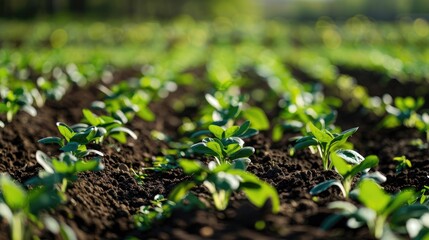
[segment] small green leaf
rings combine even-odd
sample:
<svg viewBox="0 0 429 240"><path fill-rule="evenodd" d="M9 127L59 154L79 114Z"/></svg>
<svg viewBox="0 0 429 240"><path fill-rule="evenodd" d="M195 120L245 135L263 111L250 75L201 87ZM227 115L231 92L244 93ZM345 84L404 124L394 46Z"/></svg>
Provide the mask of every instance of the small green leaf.
<svg viewBox="0 0 429 240"><path fill-rule="evenodd" d="M243 158L251 156L255 151L256 150L252 147L243 147L243 148L237 151L231 155L229 156L231 160L237 159L239 158Z"/></svg>
<svg viewBox="0 0 429 240"><path fill-rule="evenodd" d="M68 141L75 135L75 132L66 124L61 122L57 122L56 124L59 131L64 138Z"/></svg>
<svg viewBox="0 0 429 240"><path fill-rule="evenodd" d="M272 137L274 142L276 142L280 141L283 136L283 129L282 125L278 124L276 125L275 125L272 131Z"/></svg>
<svg viewBox="0 0 429 240"><path fill-rule="evenodd" d="M343 159L348 163L353 165L357 165L363 161L364 159L364 157L360 155L360 154L353 150L345 149L340 149L335 152L335 154Z"/></svg>
<svg viewBox="0 0 429 240"><path fill-rule="evenodd" d="M258 130L266 130L270 128L269 120L268 119L264 111L261 109L257 107L250 107L252 108L245 109L243 112L244 118L248 120L252 123L252 126Z"/></svg>
<svg viewBox="0 0 429 240"><path fill-rule="evenodd" d="M223 133L224 135L224 130L223 128L216 125L209 125L209 127L208 127L211 133L216 137L220 139L224 138Z"/></svg>
<svg viewBox="0 0 429 240"><path fill-rule="evenodd" d="M340 136L342 136L342 138L347 138L354 134L358 129L360 127L357 127L353 128L346 130L341 133L340 132Z"/></svg>
<svg viewBox="0 0 429 240"><path fill-rule="evenodd" d="M97 158L93 160L85 161L80 161L76 162L75 167L76 173L87 171L99 171L103 169L104 167Z"/></svg>
<svg viewBox="0 0 429 240"><path fill-rule="evenodd" d="M60 226L60 234L62 239L67 240L76 240L78 239L73 229L69 226L64 223L61 223Z"/></svg>
<svg viewBox="0 0 429 240"><path fill-rule="evenodd" d="M120 143L125 144L127 142L127 138L126 136L123 132L119 132L117 133L113 133L109 136L116 140Z"/></svg>
<svg viewBox="0 0 429 240"><path fill-rule="evenodd" d="M109 132L113 133L118 132L122 132L126 133L134 139L137 140L137 135L131 130L125 127L118 127L114 128Z"/></svg>
<svg viewBox="0 0 429 240"><path fill-rule="evenodd" d="M359 185L359 189L360 191L358 197L359 201L361 201L363 205L373 210L379 214L382 214L384 210L389 204L391 199L390 195L385 192L379 185L372 180L367 179L363 179L360 183Z"/></svg>
<svg viewBox="0 0 429 240"><path fill-rule="evenodd" d="M79 144L80 143L74 142L70 142L68 143L64 146L61 148L60 149L61 151L66 152L73 152L77 150L78 150Z"/></svg>
<svg viewBox="0 0 429 240"><path fill-rule="evenodd" d="M105 156L103 155L105 154L100 151L92 149L87 149L89 150L82 150L84 154L84 156L86 156L90 154L94 154L102 157Z"/></svg>
<svg viewBox="0 0 429 240"><path fill-rule="evenodd" d="M90 125L97 126L102 123L101 122L101 121L99 117L98 117L88 109L83 109L82 111L85 118L88 122Z"/></svg>
<svg viewBox="0 0 429 240"><path fill-rule="evenodd" d="M217 110L219 111L223 108L222 107L217 99L213 96L209 94L205 94L205 97L208 103Z"/></svg>
<svg viewBox="0 0 429 240"><path fill-rule="evenodd" d="M232 126L230 127L225 130L225 134L224 138L228 138L236 135L234 134L239 131L238 130L241 128L238 126Z"/></svg>
<svg viewBox="0 0 429 240"><path fill-rule="evenodd" d="M223 158L223 151L221 146L218 142L214 141L210 142L207 142L206 145L208 148L215 152L218 157Z"/></svg>
<svg viewBox="0 0 429 240"><path fill-rule="evenodd" d="M314 139L309 139L309 140L295 144L294 148L293 146L294 151L303 149L307 147L316 145L319 143Z"/></svg>
<svg viewBox="0 0 429 240"><path fill-rule="evenodd" d="M140 109L137 113L138 116L142 119L147 121L151 121L150 122L155 120L155 115L147 106L145 107L140 108Z"/></svg>
<svg viewBox="0 0 429 240"><path fill-rule="evenodd" d="M173 189L170 193L168 199L174 202L179 202L188 194L189 190L193 188L195 185L195 183L193 182L182 182Z"/></svg>
<svg viewBox="0 0 429 240"><path fill-rule="evenodd" d="M338 173L344 178L348 175L348 173L352 170L353 166L352 164L348 163L342 158L339 156L335 154L332 154L331 156L331 160L333 165Z"/></svg>
<svg viewBox="0 0 429 240"><path fill-rule="evenodd" d="M28 203L27 194L23 188L18 184L11 180L12 179L8 176L4 175L0 177L0 185L2 194L5 202L13 212L24 210Z"/></svg>
<svg viewBox="0 0 429 240"><path fill-rule="evenodd" d="M65 162L54 159L53 158L52 163L53 167L57 173L66 174L71 174L75 173L72 165L69 165Z"/></svg>
<svg viewBox="0 0 429 240"><path fill-rule="evenodd" d="M205 135L209 135L210 133L210 131L208 130L202 130L195 132L189 137L191 138L195 138Z"/></svg>
<svg viewBox="0 0 429 240"><path fill-rule="evenodd" d="M46 172L50 173L54 173L54 169L53 171L52 166L51 159L45 153L39 150L36 153L36 158L37 162L41 165Z"/></svg>
<svg viewBox="0 0 429 240"><path fill-rule="evenodd" d="M258 134L258 130L251 128L250 127L247 131L239 136L240 137L244 139L244 138L248 138L253 136L257 134Z"/></svg>
<svg viewBox="0 0 429 240"><path fill-rule="evenodd" d="M241 149L241 148L240 144L236 143L232 143L232 144L227 145L225 151L228 155L232 155L231 154L236 152Z"/></svg>
<svg viewBox="0 0 429 240"><path fill-rule="evenodd" d="M237 136L241 136L243 134L249 129L250 125L250 121L245 121L239 128L239 130L234 134Z"/></svg>
<svg viewBox="0 0 429 240"><path fill-rule="evenodd" d="M191 146L191 150L196 153L205 154L213 156L215 156L217 153L206 146L206 143L196 143Z"/></svg>
<svg viewBox="0 0 429 240"><path fill-rule="evenodd" d="M392 201L390 202L383 212L384 216L385 214L386 216L395 211L407 203L409 200L414 198L415 194L416 193L412 190L410 189L407 189L403 190L394 196L393 197Z"/></svg>
<svg viewBox="0 0 429 240"><path fill-rule="evenodd" d="M37 141L40 143L45 144L57 144L61 146L63 146L63 143L61 138L57 137L45 137L47 138L43 138Z"/></svg>
<svg viewBox="0 0 429 240"><path fill-rule="evenodd" d="M311 132L314 136L319 142L329 142L334 138L330 136L330 135L319 129L315 126L314 125L313 123L309 122L308 121L308 125L309 127Z"/></svg>
<svg viewBox="0 0 429 240"><path fill-rule="evenodd" d="M352 170L344 177L353 176L354 176L360 172L364 171L366 169L376 167L374 166L378 165L379 160L377 156L373 155L369 155L358 165L353 167Z"/></svg>
<svg viewBox="0 0 429 240"><path fill-rule="evenodd" d="M205 169L203 167L201 163L202 162L196 161L191 160L183 159L179 161L180 166L181 166L186 174L191 175L189 174L194 174L203 170Z"/></svg>
<svg viewBox="0 0 429 240"><path fill-rule="evenodd" d="M317 195L324 191L325 191L331 187L332 186L336 186L340 188L343 193L345 193L344 187L342 185L340 181L335 179L331 179L318 184L311 189L309 193L312 195Z"/></svg>
<svg viewBox="0 0 429 240"><path fill-rule="evenodd" d="M235 169L246 170L248 166L251 162L252 161L248 158L236 158L238 159L234 159L232 163L233 165L233 167L231 168Z"/></svg>

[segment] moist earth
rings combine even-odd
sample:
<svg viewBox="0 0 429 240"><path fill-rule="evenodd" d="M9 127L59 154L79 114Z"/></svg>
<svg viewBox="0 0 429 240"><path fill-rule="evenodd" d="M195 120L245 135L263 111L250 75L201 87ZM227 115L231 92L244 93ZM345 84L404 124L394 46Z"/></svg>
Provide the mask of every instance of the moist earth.
<svg viewBox="0 0 429 240"><path fill-rule="evenodd" d="M324 219L334 212L326 207L329 202L343 199L339 190L332 188L315 198L309 194L309 190L315 185L325 180L340 177L333 171L324 171L319 157L311 153L308 149L299 151L293 156L289 155L292 134L285 134L280 142L272 142L269 131L263 132L246 141L246 145L255 147L256 151L251 158L252 162L248 170L274 186L279 193L281 204L281 211L276 215L269 213L269 203L262 209L255 208L239 193L233 195L229 206L223 213L212 209L185 211L177 210L173 212L171 217L157 223L148 231L143 232L135 229L133 217L141 205L149 204L156 194L168 195L173 187L187 178L179 168L162 172L146 171L146 176L142 182L136 180L133 175L131 169L138 171L143 167L150 165L148 160L155 156L162 156L161 149L168 146L164 143L151 137L151 131L156 130L174 135L181 123L181 117L186 116L193 118L196 109L186 109L181 113L177 113L170 107L184 96L195 96L202 97L202 93L181 86L177 91L166 98L155 102L150 106L157 116L155 122L147 122L136 118L127 126L138 134L138 140L130 140L125 144L121 145L109 140L98 149L106 154L103 161L105 167L104 171L83 173L79 175L78 180L67 189L68 201L49 213L54 217L65 222L72 227L79 239L123 239L129 236L133 236L143 239L199 239L203 238L224 239L371 239L371 235L366 228L354 230L346 228L344 223L338 224L328 231L324 231L319 228ZM36 118L23 113L18 114L10 124L0 131L0 172L7 172L15 179L22 183L35 176L41 168L35 160L35 151L41 150L51 155L59 154L55 147L38 144L37 140L44 137L58 135L55 123L59 121L71 124L79 122L82 117L81 109L90 107L91 102L101 98L95 84L86 88L73 87L60 102L49 102L39 110ZM381 159L377 169L387 176L387 182L382 186L391 194L408 187L418 190L429 184L428 149L420 149L409 144L411 140L424 137L414 129L400 128L385 130L378 130L374 127L380 119L373 116L369 117L358 112L349 112L344 108L339 109L337 124L344 129L349 127L360 126L359 130L351 139L357 151L363 155L376 154ZM413 167L397 174L392 157L406 155L412 162ZM2 223L0 227L0 239L7 239L9 235L7 225ZM210 201L209 196L201 189L196 189L197 195ZM47 233L41 232L42 237L55 238ZM134 73L115 76L119 79ZM261 223L266 223L257 230L256 226Z"/></svg>

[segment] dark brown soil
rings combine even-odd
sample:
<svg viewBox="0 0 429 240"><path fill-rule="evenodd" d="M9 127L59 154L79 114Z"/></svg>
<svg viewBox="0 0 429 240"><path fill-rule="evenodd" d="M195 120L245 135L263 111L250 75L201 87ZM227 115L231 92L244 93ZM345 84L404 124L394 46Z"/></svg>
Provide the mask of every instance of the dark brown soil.
<svg viewBox="0 0 429 240"><path fill-rule="evenodd" d="M213 210L175 211L170 218L156 224L150 231L142 232L134 230L133 217L141 205L147 204L157 194L167 195L172 188L187 177L178 169L162 172L147 171L143 184L139 184L131 173L130 169L139 170L147 164L147 159L161 154L161 148L166 147L165 143L152 139L150 133L154 129L169 133L175 133L181 122L179 115L172 108L170 103L178 98L184 89L179 88L178 92L173 94L166 99L150 105L157 115L156 121L151 123L136 119L128 126L139 135L139 139L120 146L110 140L99 149L105 153L104 161L105 169L100 172L91 172L80 174L78 179L67 191L68 201L52 212L54 217L69 224L77 234L79 239L123 239L131 235L144 239L278 239L371 239L369 232L364 228L357 230L350 230L341 225L327 232L321 231L319 227L323 220L333 212L325 206L331 201L343 199L336 188L322 193L316 202L308 192L316 184L326 179L339 177L334 171L323 171L320 158L306 150L300 151L292 158L288 153L290 145L288 133L279 143L272 143L268 132L263 132L246 143L256 148L249 170L275 187L280 195L281 203L281 212L275 216L265 209L256 209L240 194L235 194L227 210L221 213ZM0 172L6 172L19 181L24 182L37 174L40 169L34 155L37 150L42 150L50 154L57 154L54 148L36 143L39 138L58 135L55 122L60 121L72 124L78 122L82 116L81 109L89 106L92 101L98 98L96 86L83 89L74 88L59 102L48 102L38 113L38 117L31 117L22 112L13 121L0 131ZM364 155L377 154L381 160L378 169L389 178L383 187L390 192L396 192L405 187L412 187L419 189L429 184L428 175L429 169L427 149L419 149L408 144L411 140L422 136L414 130L402 128L390 130L375 130L373 120L360 117L358 113L349 113L339 111L338 124L343 127L360 126L360 130L351 139L358 151ZM392 157L406 155L411 161L414 167L396 175ZM0 238L7 238L8 230L5 224L0 224ZM261 220L267 224L262 230L256 230L255 223Z"/></svg>

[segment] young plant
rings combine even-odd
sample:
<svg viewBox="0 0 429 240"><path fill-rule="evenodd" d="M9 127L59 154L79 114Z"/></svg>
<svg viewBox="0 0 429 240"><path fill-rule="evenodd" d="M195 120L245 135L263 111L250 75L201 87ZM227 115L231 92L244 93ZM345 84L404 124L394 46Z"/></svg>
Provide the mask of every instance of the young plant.
<svg viewBox="0 0 429 240"><path fill-rule="evenodd" d="M162 194L157 194L154 199L150 201L150 205L145 205L140 207L140 211L134 216L135 225L141 230L144 231L150 229L154 222L167 218L170 216L175 205L175 203L165 198Z"/></svg>
<svg viewBox="0 0 429 240"><path fill-rule="evenodd" d="M349 129L340 133L333 133L325 129L320 129L315 126L312 122L308 122L307 126L310 130L307 136L302 137L297 140L295 146L291 150L291 156L297 150L312 146L316 147L322 159L323 165L324 170L332 169L332 163L331 159L333 155L338 155L356 163L362 161L362 156L356 152L352 150L344 150L350 145L346 140L357 131L358 127Z"/></svg>
<svg viewBox="0 0 429 240"><path fill-rule="evenodd" d="M358 228L365 224L366 224L374 237L378 239L382 238L385 233L390 231L389 222L398 222L399 218L404 219L408 218L412 211L402 211L401 208L408 203L410 199L414 199L416 193L412 190L404 190L394 195L387 194L375 181L368 179L364 179L359 183L358 194L358 200L362 203L364 207L359 208L348 202L333 202L328 206L333 209L341 210L340 214L329 217L323 224L323 228L326 229L332 226L343 217L349 218L347 225L352 228Z"/></svg>
<svg viewBox="0 0 429 240"><path fill-rule="evenodd" d="M344 197L348 198L351 189L351 185L355 176L360 173L364 171L377 165L379 161L377 156L373 155L367 156L364 160L362 156L358 159L361 161L356 162L356 158L349 158L348 155L350 150L342 150L336 154L332 155L332 161L334 166L336 170L341 176L341 180L331 179L318 184L311 189L310 192L311 195L316 195L326 190L332 186L338 186L342 192ZM352 155L358 154L357 152Z"/></svg>
<svg viewBox="0 0 429 240"><path fill-rule="evenodd" d="M235 120L241 115L245 119L253 123L254 127L259 130L265 130L269 129L269 121L264 111L257 107L250 107L245 104L247 98L243 95L237 96L232 96L225 92L216 92L214 95L206 94L205 97L210 106L214 109L210 114L206 114L210 117L206 117L212 125L224 126L228 127L234 124Z"/></svg>
<svg viewBox="0 0 429 240"><path fill-rule="evenodd" d="M104 167L101 162L101 158L97 157L90 160L79 159L71 153L67 152L65 153L61 153L58 159L54 158L51 158L42 151L36 151L36 159L38 163L42 166L45 171L39 172L38 176L29 180L26 184L35 185L54 186L60 182L61 185L60 189L64 194L69 183L77 180L78 173L86 171L101 171Z"/></svg>
<svg viewBox="0 0 429 240"><path fill-rule="evenodd" d="M191 150L196 153L204 154L215 158L217 164L230 163L238 161L246 165L250 162L249 156L253 154L255 150L253 147L245 147L242 138L246 138L257 134L257 130L250 128L250 123L251 122L247 121L240 126L232 126L226 129L223 128L216 125L209 125L209 132L215 137L211 138L204 138L202 141L191 146Z"/></svg>
<svg viewBox="0 0 429 240"><path fill-rule="evenodd" d="M412 166L411 161L408 159L404 155L400 157L394 157L393 160L399 163L397 164L396 169L396 173L400 173L401 172L405 169L407 168L411 168Z"/></svg>
<svg viewBox="0 0 429 240"><path fill-rule="evenodd" d="M107 116L98 116L87 109L83 109L83 113L84 119L89 125L82 123L75 125L83 129L87 129L91 126L97 127L101 133L105 133L99 137L95 142L100 144L106 137L111 137L115 139L121 143L126 143L127 139L126 138L126 134L127 134L136 140L137 136L133 131L128 128L124 127L122 122L111 117Z"/></svg>
<svg viewBox="0 0 429 240"><path fill-rule="evenodd" d="M278 194L275 188L260 179L256 176L244 170L244 166L240 164L221 164L219 165L214 162L210 162L207 168L201 163L202 162L182 159L179 163L186 174L192 176L194 179L183 182L176 186L170 194L169 199L174 202L179 202L190 194L190 190L195 186L202 185L206 187L212 196L216 209L221 211L226 209L228 205L230 197L232 193L240 190L244 192L251 203L260 208L264 206L267 201L271 201L272 212L277 213L280 206Z"/></svg>
<svg viewBox="0 0 429 240"><path fill-rule="evenodd" d="M0 113L6 113L6 118L8 122L12 121L14 115L16 115L19 110L23 110L32 116L37 116L37 110L32 106L34 101L33 97L30 92L21 87L11 91L12 90L5 91L5 94L1 93L0 97L2 100L0 103Z"/></svg>
<svg viewBox="0 0 429 240"><path fill-rule="evenodd" d="M55 219L41 215L42 211L54 208L56 206L61 203L62 199L61 195L54 189L42 186L33 188L27 191L21 186L12 180L8 175L2 174L0 177L0 216L8 222L10 227L10 237L14 240L19 240L30 239L36 231L35 226L42 228L45 226L46 228L54 230L56 228L49 228L49 226L55 225L59 225ZM57 229L61 228L64 234L69 234L69 237L73 237L74 233L67 230L63 231L69 226L62 224Z"/></svg>
<svg viewBox="0 0 429 240"><path fill-rule="evenodd" d="M420 97L416 99L411 97L396 97L394 100L394 105L389 104L385 107L388 114L381 122L378 127L393 128L403 125L409 128L416 128L421 132L426 134L426 140L429 140L429 114L425 112L426 113L419 114L418 111L425 103L424 99Z"/></svg>
<svg viewBox="0 0 429 240"><path fill-rule="evenodd" d="M111 90L103 86L100 86L100 90L106 95L105 99L103 101L99 101L93 102L92 107L99 109L103 109L113 117L123 123L127 123L130 120L136 115L142 119L148 121L153 121L155 117L154 113L150 110L148 106L151 99L151 96L143 90L130 86L125 82L115 85Z"/></svg>
<svg viewBox="0 0 429 240"><path fill-rule="evenodd" d="M419 98L415 99L411 97L396 97L394 100L394 105L390 105L390 104L386 106L386 110L389 114L382 120L381 125L382 127L391 128L397 127L402 124L408 127L414 127L418 119L418 115L417 111L424 105L424 98Z"/></svg>
<svg viewBox="0 0 429 240"><path fill-rule="evenodd" d="M88 149L86 145L92 142L98 142L100 138L106 134L106 130L103 128L99 128L92 126L83 129L78 126L74 129L70 127L66 124L61 122L57 122L56 125L63 138L57 137L47 137L39 140L38 142L45 144L56 144L60 146L60 150L64 152L69 152L78 158L84 157L91 153L92 153L102 156L105 155L98 150Z"/></svg>
<svg viewBox="0 0 429 240"><path fill-rule="evenodd" d="M341 104L341 101L337 99L331 99L325 98L320 84L311 85L309 90L305 88L309 86L301 86L297 89L289 90L288 93L284 94L279 104L282 110L279 116L278 122L273 129L273 140L276 141L280 140L284 131L306 133L306 123L311 122L315 124L321 124L322 128L330 130L334 129L334 124L337 114L338 113L331 108Z"/></svg>

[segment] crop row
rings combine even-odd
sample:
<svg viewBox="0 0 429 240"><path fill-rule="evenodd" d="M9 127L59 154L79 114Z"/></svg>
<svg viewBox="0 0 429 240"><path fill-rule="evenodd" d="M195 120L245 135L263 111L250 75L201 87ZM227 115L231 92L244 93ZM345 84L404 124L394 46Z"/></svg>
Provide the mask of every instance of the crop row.
<svg viewBox="0 0 429 240"><path fill-rule="evenodd" d="M378 127L396 127L400 125L416 128L428 137L429 115L421 110L425 100L421 98L403 97L392 98L388 96L373 98L364 91L359 91L351 77L337 74L334 65L348 58L335 62L335 56L321 60L329 73L327 78L312 67L313 55L303 50L294 55L302 60L293 59L287 53L287 48L268 48L250 38L235 44L229 44L234 35L227 31L225 43L221 38L215 45L201 45L209 51L205 56L186 40L186 33L174 41L171 53L161 54L166 47L156 48L141 70L142 77L118 83L109 87L100 84L99 88L105 96L101 101L93 102L91 110L84 108L82 122L72 125L58 122L57 127L61 135L40 139L40 143L57 145L58 156L50 156L38 150L36 158L43 169L38 175L25 183L25 188L5 175L0 179L1 197L0 213L10 225L12 239L24 239L43 228L69 239L77 238L69 227L47 215L47 211L66 201L66 189L72 182L78 180L79 172L103 170L103 152L90 148L104 143L107 138L112 138L121 143L126 143L128 137L139 138L126 124L137 116L147 121L153 121L156 117L149 107L150 103L166 96L182 85L190 85L204 92L207 103L195 114L195 119L185 118L176 136L169 136L161 132L153 132L158 139L166 142L169 146L153 165L162 172L179 166L189 178L175 187L167 198L158 195L135 216L136 226L142 230L150 229L152 223L168 217L175 208L205 207L204 203L191 191L194 187L203 186L212 198L212 206L221 211L228 207L231 194L241 190L255 206L262 207L269 200L272 212L277 212L280 207L279 196L274 188L247 170L255 149L246 145L247 139L264 130L272 130L273 141L282 140L288 132L302 135L289 140L294 143L290 155L307 147L319 155L325 169L334 169L341 179L332 179L318 184L311 189L310 194L317 195L333 186L340 188L345 199L351 199L361 204L357 205L350 202L332 202L329 206L340 211L323 223L323 228L330 228L342 217L348 218L347 224L351 229L366 225L377 239L390 234L407 234L414 239L423 239L429 230L427 220L428 209L425 196L407 188L395 195L385 192L379 184L386 180L382 173L370 170L378 165L378 156L362 156L347 139L357 131L357 127L342 131L335 123L337 113L335 109L341 105L342 100L325 97L319 84L303 84L293 77L291 66L302 70L329 87L335 86L351 92L352 100L360 99L356 104L384 117ZM15 55L6 51L3 70L0 112L5 113L7 121L12 121L12 117L21 109L35 116L34 102L39 108L51 94L54 100L62 97L73 84L84 86L99 78L109 75L108 69L88 65L53 63L46 71L33 65L31 59L24 65L9 56L25 56L24 51ZM269 91L251 91L249 95L241 94L244 88L256 89L262 82L267 84ZM399 171L412 165L406 157L397 157ZM187 102L173 106L179 111L186 107ZM77 69L84 66L89 66L88 73ZM370 67L358 65L357 68L375 70ZM200 30L207 34L209 30L202 25ZM208 80L199 82L193 80L198 77ZM263 108L253 106L254 102L259 103ZM270 121L266 114L274 115ZM198 76L202 68L204 76ZM248 81L255 78L263 81ZM423 140L420 145L425 148Z"/></svg>

